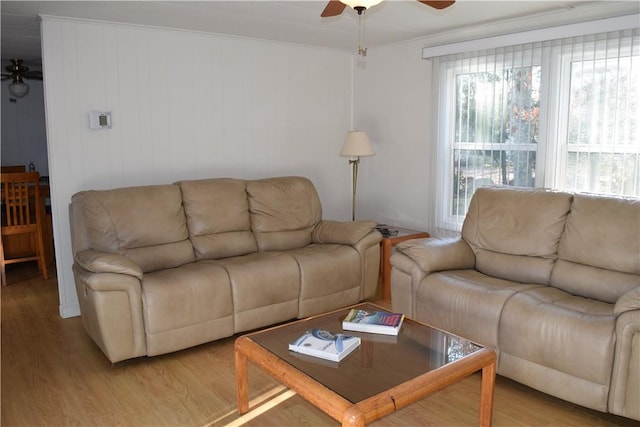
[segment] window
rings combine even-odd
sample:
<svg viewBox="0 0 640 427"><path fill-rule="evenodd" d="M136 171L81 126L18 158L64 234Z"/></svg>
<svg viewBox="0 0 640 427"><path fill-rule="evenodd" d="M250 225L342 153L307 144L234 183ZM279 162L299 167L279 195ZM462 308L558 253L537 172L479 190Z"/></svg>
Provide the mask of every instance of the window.
<svg viewBox="0 0 640 427"><path fill-rule="evenodd" d="M487 50L438 58L435 62L439 95L438 108L439 185L437 226L447 229L460 229L473 192L480 186L495 185L550 188L571 191L633 196L640 195L640 30L624 31Z"/></svg>

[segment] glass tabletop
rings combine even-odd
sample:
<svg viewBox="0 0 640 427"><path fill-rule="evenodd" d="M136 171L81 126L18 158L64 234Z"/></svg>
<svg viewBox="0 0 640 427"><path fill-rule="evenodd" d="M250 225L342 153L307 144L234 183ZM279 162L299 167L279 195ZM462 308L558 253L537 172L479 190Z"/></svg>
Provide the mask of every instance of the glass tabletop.
<svg viewBox="0 0 640 427"><path fill-rule="evenodd" d="M411 379L438 368L481 350L483 348L464 339L427 326L406 318L398 336L363 333L351 331L343 331L341 325L351 307L341 310L284 325L249 335L250 339L312 378L351 402L356 403L403 383ZM338 363L289 351L287 344L312 327L362 337L361 345L345 359ZM367 310L386 310L373 304L366 303L353 306Z"/></svg>

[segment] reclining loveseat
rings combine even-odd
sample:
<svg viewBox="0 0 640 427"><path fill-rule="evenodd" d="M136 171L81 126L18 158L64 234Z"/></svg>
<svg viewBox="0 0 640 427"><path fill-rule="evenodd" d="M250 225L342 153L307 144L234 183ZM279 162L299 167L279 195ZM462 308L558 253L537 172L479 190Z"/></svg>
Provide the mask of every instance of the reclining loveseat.
<svg viewBox="0 0 640 427"><path fill-rule="evenodd" d="M435 326L496 350L499 374L551 395L592 409L640 420L640 200L508 187L477 189L470 203L460 237L444 239L431 238L407 241L398 245L396 254L391 257L393 309Z"/></svg>

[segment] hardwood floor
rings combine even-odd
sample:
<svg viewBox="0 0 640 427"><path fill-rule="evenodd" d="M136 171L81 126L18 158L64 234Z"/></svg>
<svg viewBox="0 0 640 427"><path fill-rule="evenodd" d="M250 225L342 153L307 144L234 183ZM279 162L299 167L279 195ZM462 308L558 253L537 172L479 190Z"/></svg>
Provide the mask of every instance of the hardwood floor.
<svg viewBox="0 0 640 427"><path fill-rule="evenodd" d="M172 354L150 358L142 358L111 364L84 332L80 318L62 319L58 313L57 279L41 280L34 266L28 264L9 266L8 275L9 285L1 289L1 425L5 427L18 426L294 426L337 426L337 423L251 365L249 375L251 404L268 399L277 405L263 413L255 410L240 418L235 411L235 384L233 360L233 337ZM640 426L630 420L585 409L537 392L507 379L497 377L494 408L494 426ZM376 426L456 426L477 425L480 377L476 375L372 424Z"/></svg>

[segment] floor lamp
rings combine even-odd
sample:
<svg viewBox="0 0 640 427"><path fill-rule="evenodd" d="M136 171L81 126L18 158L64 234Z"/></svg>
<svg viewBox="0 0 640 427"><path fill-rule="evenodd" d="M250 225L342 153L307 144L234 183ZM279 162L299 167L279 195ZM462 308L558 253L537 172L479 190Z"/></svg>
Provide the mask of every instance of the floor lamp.
<svg viewBox="0 0 640 427"><path fill-rule="evenodd" d="M356 200L357 176L360 157L371 156L375 155L367 135L365 131L350 131L347 135L344 144L340 153L340 157L350 157L349 164L352 165L352 220L355 220Z"/></svg>

